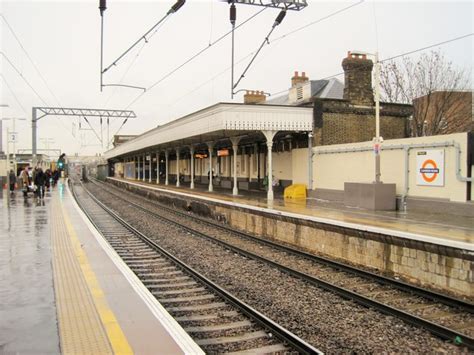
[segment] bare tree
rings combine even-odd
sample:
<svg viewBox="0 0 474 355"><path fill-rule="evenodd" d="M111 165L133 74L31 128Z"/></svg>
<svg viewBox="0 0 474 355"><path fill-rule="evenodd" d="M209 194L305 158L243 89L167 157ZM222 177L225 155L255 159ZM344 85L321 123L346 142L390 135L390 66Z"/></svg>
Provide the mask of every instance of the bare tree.
<svg viewBox="0 0 474 355"><path fill-rule="evenodd" d="M381 73L381 85L382 101L413 104L414 108L413 118L409 124L409 130L410 136L418 136L444 134L467 131L473 129L472 102L472 91L468 91L470 87L470 75L464 70L460 70L454 67L451 62L446 61L440 50L422 54L416 61L408 57L404 57L399 61L390 61L383 63Z"/></svg>

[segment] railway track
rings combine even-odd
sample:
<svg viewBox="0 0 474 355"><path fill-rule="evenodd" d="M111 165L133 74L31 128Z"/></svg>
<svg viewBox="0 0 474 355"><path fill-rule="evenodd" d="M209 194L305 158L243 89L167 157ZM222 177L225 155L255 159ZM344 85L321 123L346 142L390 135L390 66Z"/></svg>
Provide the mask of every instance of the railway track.
<svg viewBox="0 0 474 355"><path fill-rule="evenodd" d="M335 293L345 298L353 300L363 305L397 317L408 323L424 328L442 338L474 349L474 308L473 304L411 285L310 254L238 231L212 221L175 210L161 204L143 199L128 192L125 199L122 189L118 195L118 189L100 182L101 189L124 201L129 205L165 222L174 224L197 236L208 239L234 252L269 264L291 275ZM200 225L197 229L182 225L183 218L192 219ZM139 204L144 203L155 209L159 209L159 214ZM217 229L224 233L216 233Z"/></svg>
<svg viewBox="0 0 474 355"><path fill-rule="evenodd" d="M295 353L316 354L321 352L247 305L211 281L176 258L129 224L87 191L79 184L72 183L71 188L76 201L91 221L124 261L158 300L206 353L228 353L245 351L251 353Z"/></svg>

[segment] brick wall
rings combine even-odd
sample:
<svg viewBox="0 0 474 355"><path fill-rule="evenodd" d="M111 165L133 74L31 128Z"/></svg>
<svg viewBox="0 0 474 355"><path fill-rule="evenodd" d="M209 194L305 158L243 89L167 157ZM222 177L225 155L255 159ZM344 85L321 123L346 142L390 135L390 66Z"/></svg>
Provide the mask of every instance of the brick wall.
<svg viewBox="0 0 474 355"><path fill-rule="evenodd" d="M314 133L313 144L314 146L371 141L375 134L375 111L374 107L368 106L356 106L351 104L345 100L331 100L319 99L314 102ZM413 110L410 105L401 105L383 104L380 117L381 131L381 136L385 139L394 139L407 137L407 119Z"/></svg>
<svg viewBox="0 0 474 355"><path fill-rule="evenodd" d="M324 116L324 123L321 135L321 145L325 145L357 142L370 141L375 135L375 120L374 116L355 114L333 113L326 113ZM405 138L405 121L399 117L387 116L381 116L380 120L381 124L381 136L385 139Z"/></svg>

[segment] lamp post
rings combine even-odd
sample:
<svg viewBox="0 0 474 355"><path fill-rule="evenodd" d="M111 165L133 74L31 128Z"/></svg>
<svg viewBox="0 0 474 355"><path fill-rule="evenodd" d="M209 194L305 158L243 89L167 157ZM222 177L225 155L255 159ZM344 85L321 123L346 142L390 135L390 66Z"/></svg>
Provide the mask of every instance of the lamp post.
<svg viewBox="0 0 474 355"><path fill-rule="evenodd" d="M9 175L11 166L10 168L9 145L10 141L13 140L14 148L13 157L14 155L15 161L14 165L15 173L16 176L16 165L15 146L16 138L15 125L15 121L18 120L27 120L24 118L2 118L4 117L0 118L0 124L4 121L7 121L12 120L13 122L13 132L11 132L10 131L8 127L7 128L7 132L6 153L6 158L7 158L6 162L7 184L7 188L9 188L10 182ZM3 133L1 128L2 126L0 125L0 134L1 136ZM9 200L10 196L8 192L7 195L7 200ZM11 133L13 134L13 139L11 139L10 134ZM2 107L8 106L6 105L2 105Z"/></svg>
<svg viewBox="0 0 474 355"><path fill-rule="evenodd" d="M375 101L376 135L374 138L375 165L375 183L380 183L381 172L380 171L380 146L384 139L380 135L380 65L378 56L378 52L374 53L375 59Z"/></svg>
<svg viewBox="0 0 474 355"><path fill-rule="evenodd" d="M375 61L375 103L375 137L373 138L375 161L375 179L374 183L381 183L380 160L380 155L381 145L383 142L383 137L380 136L380 64L378 54L378 52L370 53L359 51L352 52L355 53L369 56L373 56Z"/></svg>
<svg viewBox="0 0 474 355"><path fill-rule="evenodd" d="M17 138L16 125L16 121L18 120L22 121L26 121L26 118L21 118L14 117L10 118L3 118L0 120L10 120L14 123L12 125L13 127L11 132L7 127L7 153L8 151L8 147L11 140L13 144L13 156L15 173L16 175L16 167L17 169L16 160L16 144ZM11 164L7 164L9 169L10 165ZM11 138L10 134L12 134ZM7 157L8 159L8 154Z"/></svg>

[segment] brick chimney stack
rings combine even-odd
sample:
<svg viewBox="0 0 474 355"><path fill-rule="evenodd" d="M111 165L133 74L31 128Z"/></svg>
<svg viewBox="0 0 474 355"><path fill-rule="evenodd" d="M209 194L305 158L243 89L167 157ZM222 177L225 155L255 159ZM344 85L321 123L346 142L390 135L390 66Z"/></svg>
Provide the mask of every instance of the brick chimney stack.
<svg viewBox="0 0 474 355"><path fill-rule="evenodd" d="M374 96L372 86L372 74L373 62L369 59L367 59L366 54L362 54L349 51L347 57L343 59L342 64L345 76L345 85L343 93L343 98L353 104L355 105L374 106Z"/></svg>
<svg viewBox="0 0 474 355"><path fill-rule="evenodd" d="M266 96L264 92L265 91L259 91L247 90L245 94L244 95L244 103L247 104L253 104L262 103L266 101Z"/></svg>
<svg viewBox="0 0 474 355"><path fill-rule="evenodd" d="M309 79L305 74L305 72L302 72L302 74L300 77L298 71L295 71L294 75L291 79L291 83L292 87L294 87L299 84L309 81Z"/></svg>

